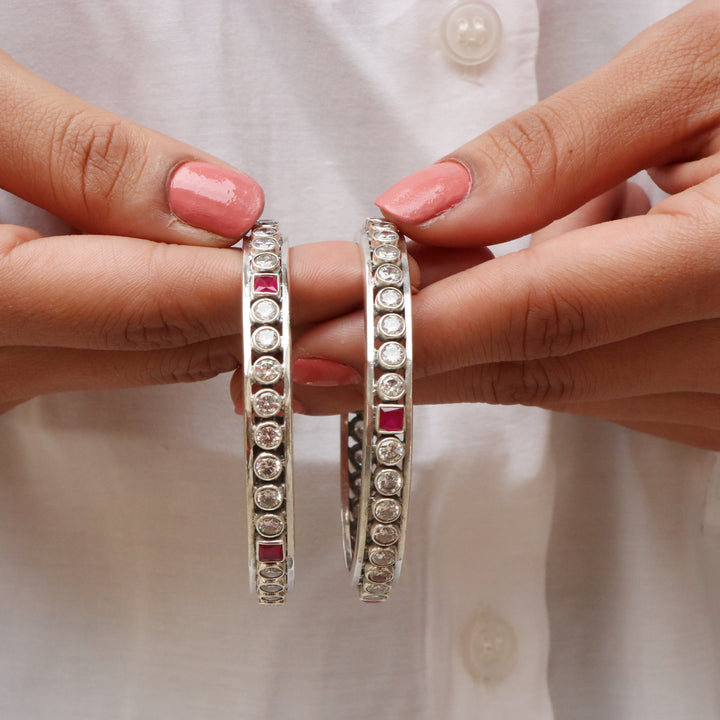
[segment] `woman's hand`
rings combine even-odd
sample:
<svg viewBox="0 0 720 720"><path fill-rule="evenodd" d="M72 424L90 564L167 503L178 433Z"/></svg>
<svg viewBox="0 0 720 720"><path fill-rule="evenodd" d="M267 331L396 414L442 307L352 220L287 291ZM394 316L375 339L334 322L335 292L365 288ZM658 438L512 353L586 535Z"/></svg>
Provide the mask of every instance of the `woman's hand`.
<svg viewBox="0 0 720 720"><path fill-rule="evenodd" d="M498 242L536 231L580 208L575 214L539 234L530 249L486 262L424 286L414 298L415 399L425 403L464 402L519 403L603 418L680 442L720 449L720 259L720 5L712 0L698 0L640 35L610 63L583 80L477 138L433 166L405 179L378 198L378 205L409 236L440 254ZM361 386L344 384L328 392L318 388L329 365L314 363L318 358L358 368L363 356L360 312L313 328L297 344L296 398L311 412L334 412L359 406ZM623 182L644 167L670 196L651 209L637 187ZM428 266L419 258L422 273Z"/></svg>
<svg viewBox="0 0 720 720"><path fill-rule="evenodd" d="M37 78L6 55L0 53L0 187L54 213L85 234L45 238L28 228L0 224L0 412L36 395L63 390L118 387L199 379L237 367L241 264L238 251L218 248L232 244L248 230L263 209L263 193L255 181L202 152L90 105Z"/></svg>

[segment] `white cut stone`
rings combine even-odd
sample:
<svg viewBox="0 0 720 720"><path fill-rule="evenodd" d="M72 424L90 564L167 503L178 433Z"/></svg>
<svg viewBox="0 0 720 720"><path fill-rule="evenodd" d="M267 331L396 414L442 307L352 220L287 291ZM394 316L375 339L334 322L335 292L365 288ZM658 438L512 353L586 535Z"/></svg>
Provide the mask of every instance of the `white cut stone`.
<svg viewBox="0 0 720 720"><path fill-rule="evenodd" d="M270 481L276 479L282 472L282 462L279 457L271 453L265 452L259 454L255 460L254 465L254 470L257 477L264 481Z"/></svg>
<svg viewBox="0 0 720 720"><path fill-rule="evenodd" d="M283 432L282 428L278 423L272 422L266 422L256 426L254 430L254 440L257 445L264 450L275 450L282 444L283 438Z"/></svg>
<svg viewBox="0 0 720 720"><path fill-rule="evenodd" d="M394 244L398 243L400 235L395 230L385 227L374 227L370 232L372 238L377 242L385 244Z"/></svg>
<svg viewBox="0 0 720 720"><path fill-rule="evenodd" d="M397 265L386 263L378 267L374 274L374 280L376 285L399 285L402 281L402 271Z"/></svg>
<svg viewBox="0 0 720 720"><path fill-rule="evenodd" d="M382 583L386 584L391 582L393 577L393 570L388 568L380 568L368 563L365 567L365 576L367 580L373 583Z"/></svg>
<svg viewBox="0 0 720 720"><path fill-rule="evenodd" d="M401 473L397 470L389 468L384 468L377 472L374 479L374 484L379 493L388 496L397 494L402 490L403 484L403 478Z"/></svg>
<svg viewBox="0 0 720 720"><path fill-rule="evenodd" d="M252 372L253 379L257 382L263 384L274 384L282 377L282 367L280 363L276 358L270 357L262 357L257 359L253 365Z"/></svg>
<svg viewBox="0 0 720 720"><path fill-rule="evenodd" d="M282 577L284 573L283 569L277 565L265 565L260 567L258 573L261 577L269 579L276 579Z"/></svg>
<svg viewBox="0 0 720 720"><path fill-rule="evenodd" d="M393 245L386 244L384 245L380 245L375 248L373 252L373 263L378 264L386 262L391 263L396 263L400 260L401 254L399 248Z"/></svg>
<svg viewBox="0 0 720 720"><path fill-rule="evenodd" d="M380 441L376 447L376 454L378 458L382 463L390 465L396 464L402 460L404 456L404 444L394 437L388 437Z"/></svg>
<svg viewBox="0 0 720 720"><path fill-rule="evenodd" d="M279 250L279 242L274 233L264 233L256 233L251 242L251 246L253 250L261 252L271 252Z"/></svg>
<svg viewBox="0 0 720 720"><path fill-rule="evenodd" d="M386 584L368 582L363 584L363 591L370 594L375 595L387 595L390 591L390 586Z"/></svg>
<svg viewBox="0 0 720 720"><path fill-rule="evenodd" d="M285 588L285 586L279 583L264 583L258 586L262 592L272 594L276 594L283 591Z"/></svg>
<svg viewBox="0 0 720 720"><path fill-rule="evenodd" d="M269 538L277 537L279 535L283 532L285 526L283 518L281 516L272 514L257 516L255 524L258 533L264 537Z"/></svg>
<svg viewBox="0 0 720 720"><path fill-rule="evenodd" d="M267 272L275 270L280 265L280 259L275 253L269 252L262 252L252 257L252 264L255 269L261 272Z"/></svg>
<svg viewBox="0 0 720 720"><path fill-rule="evenodd" d="M396 288L388 287L379 291L376 296L376 306L381 310L393 311L401 309L403 307L404 297L402 292Z"/></svg>
<svg viewBox="0 0 720 720"><path fill-rule="evenodd" d="M255 492L254 497L256 505L262 510L267 511L277 510L282 504L283 500L283 489L275 485L268 485L258 488Z"/></svg>
<svg viewBox="0 0 720 720"><path fill-rule="evenodd" d="M275 328L268 326L264 326L259 328L252 333L252 343L253 347L256 351L261 353L274 351L279 347L281 340L279 332Z"/></svg>
<svg viewBox="0 0 720 720"><path fill-rule="evenodd" d="M394 313L383 314L379 319L377 326L378 332L383 338L390 339L403 337L405 333L405 321L401 315Z"/></svg>
<svg viewBox="0 0 720 720"><path fill-rule="evenodd" d="M381 567L393 566L396 561L395 548L374 547L370 547L368 556L371 563L376 566Z"/></svg>
<svg viewBox="0 0 720 720"><path fill-rule="evenodd" d="M279 413L282 407L282 398L275 390L260 390L253 395L252 404L255 413L261 417L271 417Z"/></svg>
<svg viewBox="0 0 720 720"><path fill-rule="evenodd" d="M389 401L401 399L405 392L405 382L403 377L396 373L384 373L379 379L377 383L377 392L381 399Z"/></svg>
<svg viewBox="0 0 720 720"><path fill-rule="evenodd" d="M374 524L371 529L371 537L376 544L383 546L391 545L397 542L399 538L399 531L396 526L392 525Z"/></svg>
<svg viewBox="0 0 720 720"><path fill-rule="evenodd" d="M396 369L401 367L405 364L406 356L405 348L398 342L391 341L383 344L378 351L378 360L381 366L387 369Z"/></svg>
<svg viewBox="0 0 720 720"><path fill-rule="evenodd" d="M393 522L400 517L402 509L400 503L396 500L388 498L384 498L375 501L372 508L374 517L379 521L385 523Z"/></svg>
<svg viewBox="0 0 720 720"><path fill-rule="evenodd" d="M276 321L280 315L280 309L277 303L273 300L269 298L262 298L252 303L250 314L253 322L264 324L269 324Z"/></svg>

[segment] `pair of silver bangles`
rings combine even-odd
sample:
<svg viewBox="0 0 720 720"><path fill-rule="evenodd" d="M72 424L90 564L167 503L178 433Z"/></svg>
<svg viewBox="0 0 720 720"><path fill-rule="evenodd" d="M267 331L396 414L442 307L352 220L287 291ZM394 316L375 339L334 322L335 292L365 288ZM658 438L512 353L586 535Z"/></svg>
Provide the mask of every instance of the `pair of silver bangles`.
<svg viewBox="0 0 720 720"><path fill-rule="evenodd" d="M386 601L399 576L403 560L410 490L412 443L412 353L411 290L405 241L395 225L382 218L368 218L359 237L364 251L365 294L365 401L362 409L341 418L341 484L343 545L347 568L363 602L374 603ZM291 348L287 243L275 221L260 220L243 240L243 351L247 510L250 586L261 605L283 605L293 584L295 567L293 488L292 394L290 364Z"/></svg>

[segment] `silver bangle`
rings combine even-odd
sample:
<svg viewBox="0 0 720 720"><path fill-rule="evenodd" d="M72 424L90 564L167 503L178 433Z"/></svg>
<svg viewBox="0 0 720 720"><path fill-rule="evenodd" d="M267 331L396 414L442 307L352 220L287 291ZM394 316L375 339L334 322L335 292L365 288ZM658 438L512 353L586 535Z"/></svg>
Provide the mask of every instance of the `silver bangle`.
<svg viewBox="0 0 720 720"><path fill-rule="evenodd" d="M287 262L288 249L275 221L259 220L243 242L243 329L245 438L247 465L246 482L250 587L260 604L283 604L293 583L294 571L293 473L292 411L291 407L289 290Z"/></svg>
<svg viewBox="0 0 720 720"><path fill-rule="evenodd" d="M363 411L341 418L341 483L343 539L346 562L354 585L358 586L360 599L366 602L380 602L388 599L391 588L399 577L403 560L410 493L412 443L412 353L411 290L405 241L395 226L384 219L368 218L361 234L361 242L364 248L366 340L365 406Z"/></svg>

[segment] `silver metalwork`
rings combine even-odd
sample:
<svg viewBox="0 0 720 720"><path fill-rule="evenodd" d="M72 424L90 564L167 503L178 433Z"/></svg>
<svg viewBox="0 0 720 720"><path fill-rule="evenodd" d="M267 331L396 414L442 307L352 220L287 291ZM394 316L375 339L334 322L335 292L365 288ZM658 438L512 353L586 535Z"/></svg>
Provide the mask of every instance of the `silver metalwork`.
<svg viewBox="0 0 720 720"><path fill-rule="evenodd" d="M412 440L412 357L411 290L405 241L395 226L384 219L368 218L360 238L364 250L365 286L365 321L366 341L365 406L363 410L341 417L341 486L343 541L346 563L361 600L374 603L386 600L401 571L404 552L410 491Z"/></svg>
<svg viewBox="0 0 720 720"><path fill-rule="evenodd" d="M293 458L290 362L291 341L289 308L288 251L287 244L274 221L260 219L243 241L243 323L245 440L247 464L246 477L249 573L251 592L256 593L260 604L271 605L283 604L294 579Z"/></svg>

